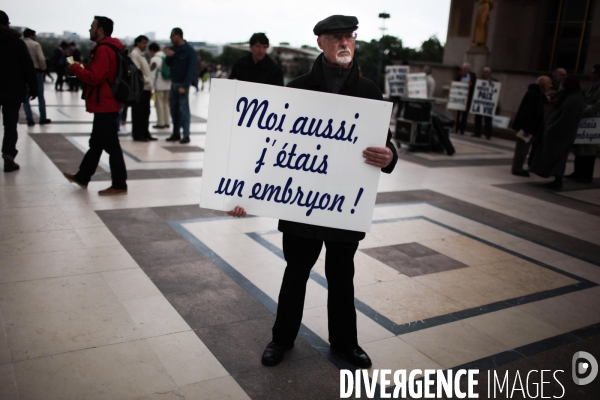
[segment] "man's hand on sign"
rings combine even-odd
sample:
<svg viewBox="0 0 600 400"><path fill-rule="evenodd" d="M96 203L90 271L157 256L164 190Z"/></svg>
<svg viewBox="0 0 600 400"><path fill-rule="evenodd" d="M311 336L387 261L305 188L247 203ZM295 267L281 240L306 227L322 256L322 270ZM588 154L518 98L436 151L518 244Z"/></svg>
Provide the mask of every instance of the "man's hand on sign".
<svg viewBox="0 0 600 400"><path fill-rule="evenodd" d="M234 209L228 212L227 211L227 215L235 217L245 217L247 214L244 208L240 207L241 206L236 206Z"/></svg>
<svg viewBox="0 0 600 400"><path fill-rule="evenodd" d="M366 160L367 164L375 166L379 168L385 168L391 163L393 159L393 155L391 150L387 147L369 147L363 151L363 156Z"/></svg>
<svg viewBox="0 0 600 400"><path fill-rule="evenodd" d="M186 92L186 88L182 87L180 87L178 88L178 92L180 95L184 95Z"/></svg>
<svg viewBox="0 0 600 400"><path fill-rule="evenodd" d="M171 57L174 56L175 52L169 47L164 48L164 52L167 57Z"/></svg>

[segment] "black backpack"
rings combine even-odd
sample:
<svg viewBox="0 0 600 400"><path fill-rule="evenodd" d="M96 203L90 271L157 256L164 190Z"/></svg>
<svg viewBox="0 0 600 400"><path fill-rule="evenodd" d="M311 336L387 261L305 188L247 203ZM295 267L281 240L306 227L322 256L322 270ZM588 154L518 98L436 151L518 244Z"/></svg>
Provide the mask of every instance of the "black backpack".
<svg viewBox="0 0 600 400"><path fill-rule="evenodd" d="M144 88L144 80L142 71L135 65L129 56L127 47L120 50L115 46L109 43L100 43L96 48L103 45L107 46L114 50L116 54L117 66L117 73L113 82L107 81L110 86L114 96L118 102L123 104L132 105L140 101ZM98 97L99 99L99 90Z"/></svg>

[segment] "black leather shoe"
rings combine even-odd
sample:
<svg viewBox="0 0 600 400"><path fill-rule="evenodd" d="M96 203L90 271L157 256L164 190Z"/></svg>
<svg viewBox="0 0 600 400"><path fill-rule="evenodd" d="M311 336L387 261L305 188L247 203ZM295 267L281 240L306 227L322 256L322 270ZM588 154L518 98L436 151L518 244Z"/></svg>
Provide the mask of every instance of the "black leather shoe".
<svg viewBox="0 0 600 400"><path fill-rule="evenodd" d="M339 354L343 356L347 361L356 366L360 368L368 368L372 366L372 361L363 349L359 345L355 348L344 350L340 350L332 349Z"/></svg>
<svg viewBox="0 0 600 400"><path fill-rule="evenodd" d="M20 169L20 165L14 162L14 157L13 157L6 155L2 155L2 157L4 161L4 172L12 172Z"/></svg>
<svg viewBox="0 0 600 400"><path fill-rule="evenodd" d="M158 139L156 137L148 136L146 139L149 141L157 141Z"/></svg>
<svg viewBox="0 0 600 400"><path fill-rule="evenodd" d="M76 184L82 188L87 189L87 187L88 185L81 182L77 180L76 176L67 172L63 172L63 174L67 180L68 180L71 182Z"/></svg>
<svg viewBox="0 0 600 400"><path fill-rule="evenodd" d="M261 361L263 365L268 366L274 366L279 364L283 360L285 351L290 350L294 345L287 347L281 346L272 341L266 347L263 353Z"/></svg>
<svg viewBox="0 0 600 400"><path fill-rule="evenodd" d="M181 140L180 136L172 135L170 137L166 139L166 141L171 142L177 142Z"/></svg>
<svg viewBox="0 0 600 400"><path fill-rule="evenodd" d="M146 138L133 138L133 141L140 142L147 142L150 141Z"/></svg>
<svg viewBox="0 0 600 400"><path fill-rule="evenodd" d="M543 185L545 188L557 191L561 191L563 187L563 185L562 181L558 181L556 180L554 181Z"/></svg>
<svg viewBox="0 0 600 400"><path fill-rule="evenodd" d="M186 144L190 143L190 138L184 136L180 141L179 143L182 144Z"/></svg>
<svg viewBox="0 0 600 400"><path fill-rule="evenodd" d="M574 172L571 174L563 176L563 178L570 179L574 180L579 178L577 174Z"/></svg>
<svg viewBox="0 0 600 400"><path fill-rule="evenodd" d="M33 121L27 121L27 126L35 126L35 122Z"/></svg>
<svg viewBox="0 0 600 400"><path fill-rule="evenodd" d="M513 171L512 174L518 176L526 177L530 177L530 173L529 172L524 170L519 170L521 171Z"/></svg>
<svg viewBox="0 0 600 400"><path fill-rule="evenodd" d="M49 124L52 122L51 119L45 118L47 119L41 119L39 122L40 125L44 125Z"/></svg>

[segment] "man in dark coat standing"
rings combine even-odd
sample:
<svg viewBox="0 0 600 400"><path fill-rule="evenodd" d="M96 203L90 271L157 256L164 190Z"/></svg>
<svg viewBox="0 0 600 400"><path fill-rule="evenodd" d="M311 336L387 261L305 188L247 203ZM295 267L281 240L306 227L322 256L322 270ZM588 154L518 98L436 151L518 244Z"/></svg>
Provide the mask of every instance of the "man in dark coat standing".
<svg viewBox="0 0 600 400"><path fill-rule="evenodd" d="M269 57L267 53L269 46L269 38L263 33L255 33L250 37L249 45L251 53L237 60L232 69L229 79L233 79L250 82L274 85L279 86L283 86L283 74L281 69L274 60Z"/></svg>
<svg viewBox="0 0 600 400"><path fill-rule="evenodd" d="M530 175L528 171L523 170L523 165L533 141L538 140L539 135L543 133L544 121L544 105L547 101L546 93L550 90L552 83L551 79L547 76L540 76L537 80L535 84L530 84L528 90L523 98L512 126L512 129L519 133L515 148L512 167L512 174L519 176L529 177ZM529 159L532 160L535 152L532 148L532 154Z"/></svg>
<svg viewBox="0 0 600 400"><path fill-rule="evenodd" d="M544 185L547 188L554 190L561 190L563 186L562 181L568 157L569 151L575 140L580 121L584 113L585 102L581 93L580 80L575 77L567 77L563 83L563 89L554 108L549 112L545 122L544 132L540 146L536 152L531 167L531 171L544 178L554 176L554 181Z"/></svg>
<svg viewBox="0 0 600 400"><path fill-rule="evenodd" d="M4 130L4 136L2 146L2 157L4 161L4 172L10 172L18 170L19 166L14 160L18 152L16 145L18 138L17 126L19 117L19 109L28 91L31 101L37 97L38 89L36 73L32 59L24 42L19 39L20 33L9 28L10 23L8 16L4 11L0 11L0 51L4 56L0 66L0 105L2 111Z"/></svg>
<svg viewBox="0 0 600 400"><path fill-rule="evenodd" d="M276 320L272 331L274 339L265 348L262 358L263 365L275 366L283 360L284 352L292 348L301 324L307 283L311 269L316 262L324 243L326 248L325 271L328 283L328 323L330 348L360 368L369 368L372 364L368 355L358 346L356 311L354 305L354 256L360 242L366 233L279 220L279 231L283 232L283 252L287 264L279 296ZM288 87L377 100L382 100L382 93L373 82L360 76L357 61L353 58L358 21L356 17L333 15L317 23L313 31L318 37L317 42L323 53L316 60L311 71L290 82ZM395 166L398 157L389 130L385 147L369 147L363 151L364 162L390 174ZM236 207L228 215L245 216L244 208Z"/></svg>

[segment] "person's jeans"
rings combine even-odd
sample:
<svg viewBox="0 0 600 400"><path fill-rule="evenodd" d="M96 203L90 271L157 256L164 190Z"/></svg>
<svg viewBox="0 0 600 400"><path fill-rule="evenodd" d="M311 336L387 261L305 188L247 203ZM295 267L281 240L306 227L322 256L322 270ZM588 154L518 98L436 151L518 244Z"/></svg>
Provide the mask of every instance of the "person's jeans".
<svg viewBox="0 0 600 400"><path fill-rule="evenodd" d="M37 95L38 102L39 114L40 120L46 120L46 108L44 94L44 72L36 72L37 81L38 87L38 97ZM26 93L25 98L23 105L26 116L27 121L29 122L33 121L33 117L30 102L30 95Z"/></svg>
<svg viewBox="0 0 600 400"><path fill-rule="evenodd" d="M180 136L180 128L183 128L183 137L190 137L190 122L191 118L189 106L189 87L176 83L172 83L169 95L169 103L171 114L173 121L173 136ZM183 86L186 90L185 94L179 94L178 89Z"/></svg>
<svg viewBox="0 0 600 400"><path fill-rule="evenodd" d="M8 103L0 102L0 106L2 110L3 123L4 127L4 134L2 146L2 154L15 158L18 152L16 145L18 139L17 124L18 124L20 103Z"/></svg>
<svg viewBox="0 0 600 400"><path fill-rule="evenodd" d="M339 350L344 350L358 347L356 312L354 304L354 288L353 284L354 270L353 258L358 247L359 242L333 242L303 238L283 233L283 246L284 256L287 263L279 295L276 320L273 329L273 341L282 346L290 346L294 343L300 327L302 319L307 283L311 270L318 258L324 242L326 247L325 272L328 284L328 319L329 341L332 347Z"/></svg>
<svg viewBox="0 0 600 400"><path fill-rule="evenodd" d="M117 122L120 114L117 111L112 113L95 113L94 116L91 136L89 142L89 149L86 153L75 176L78 181L83 184L88 184L97 169L103 150L109 154L109 162L111 171L112 183L112 187L116 189L127 189L126 178L127 180L127 173L122 151L118 137Z"/></svg>

